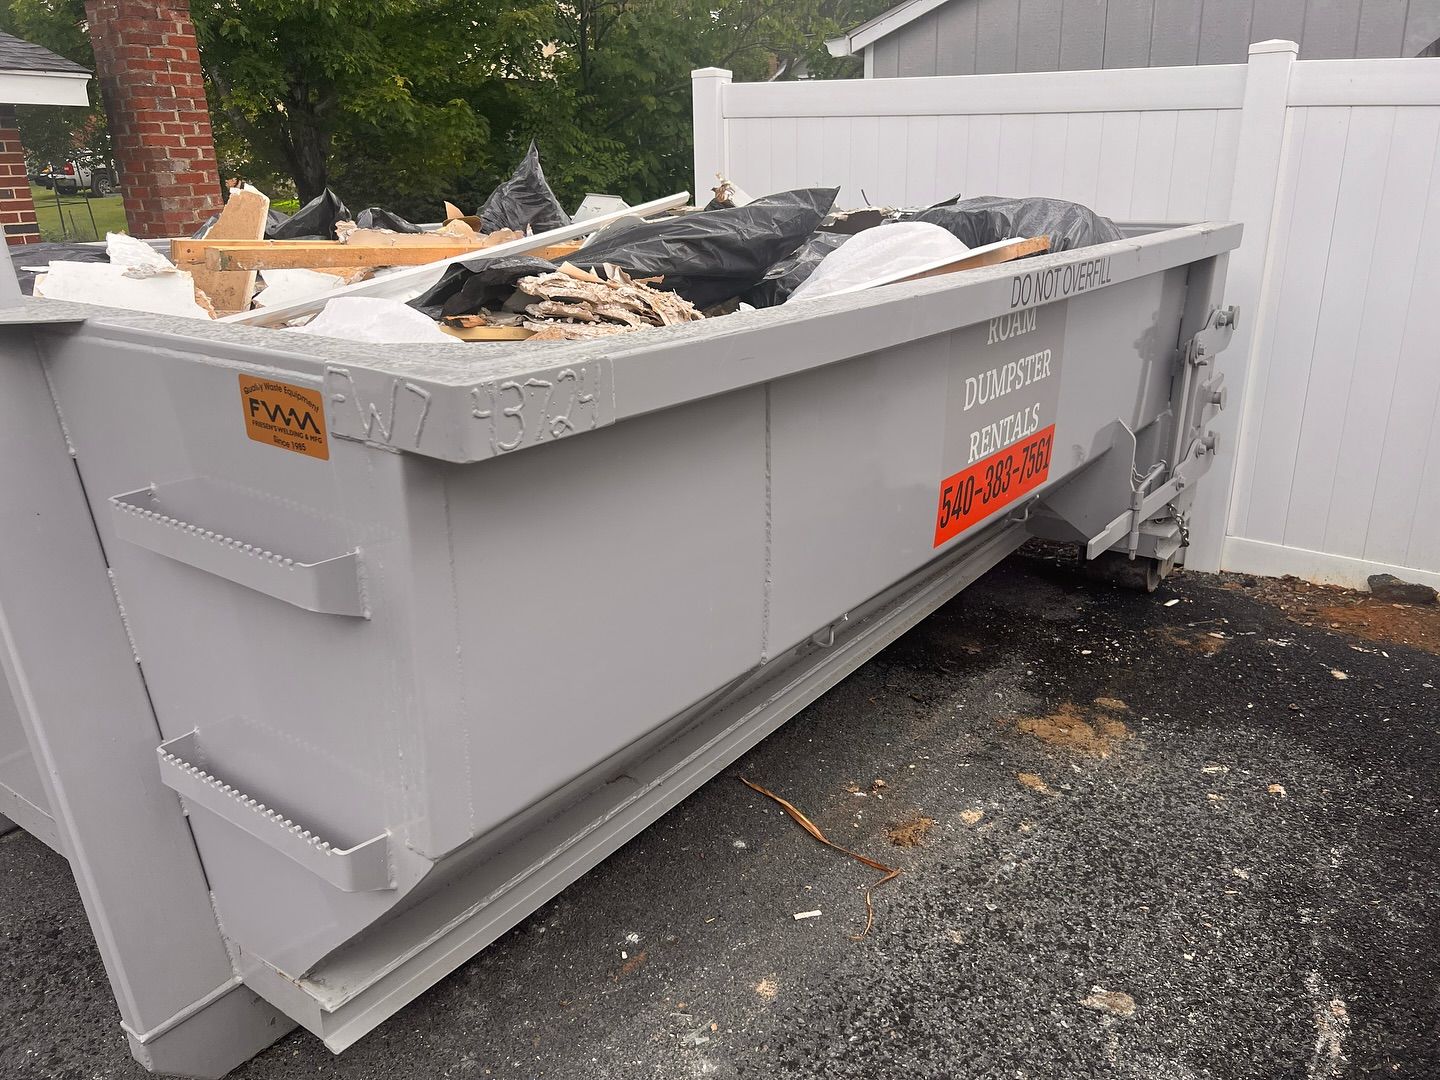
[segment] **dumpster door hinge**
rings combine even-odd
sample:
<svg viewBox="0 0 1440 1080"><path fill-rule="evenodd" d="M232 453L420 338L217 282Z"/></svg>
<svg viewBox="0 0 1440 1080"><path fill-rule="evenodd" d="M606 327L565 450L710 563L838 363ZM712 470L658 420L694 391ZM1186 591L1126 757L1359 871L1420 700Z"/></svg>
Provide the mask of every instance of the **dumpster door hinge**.
<svg viewBox="0 0 1440 1080"><path fill-rule="evenodd" d="M1086 555L1090 560L1115 547L1132 558L1143 556L1165 560L1188 546L1189 534L1187 511L1195 484L1209 469L1219 446L1218 435L1210 425L1229 400L1222 374L1214 369L1215 356L1230 344L1238 322L1238 309L1232 305L1211 310L1202 329L1182 344L1182 368L1177 374L1177 391L1172 401L1174 434L1169 462L1158 460L1142 473L1139 462L1132 459L1130 505L1088 541ZM1138 452L1138 441L1122 423L1131 440L1132 454Z"/></svg>
<svg viewBox="0 0 1440 1080"><path fill-rule="evenodd" d="M1226 307L1213 309L1207 319L1205 326L1184 344L1187 363L1195 364L1203 363L1225 349L1238 325L1238 308L1233 305Z"/></svg>

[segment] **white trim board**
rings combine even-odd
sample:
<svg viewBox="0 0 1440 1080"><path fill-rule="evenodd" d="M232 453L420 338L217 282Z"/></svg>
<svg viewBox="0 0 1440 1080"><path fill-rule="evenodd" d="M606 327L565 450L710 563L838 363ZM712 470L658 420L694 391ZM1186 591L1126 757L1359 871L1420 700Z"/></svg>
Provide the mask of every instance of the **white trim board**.
<svg viewBox="0 0 1440 1080"><path fill-rule="evenodd" d="M70 73L0 70L0 103L12 105L38 105L89 106L87 87L90 75L78 72Z"/></svg>
<svg viewBox="0 0 1440 1080"><path fill-rule="evenodd" d="M899 116L1179 111L1241 108L1244 102L1247 64L1180 67L886 79L817 80L780 83L730 83L723 88L722 107L724 119L765 118Z"/></svg>
<svg viewBox="0 0 1440 1080"><path fill-rule="evenodd" d="M1440 106L1440 65L1432 58L1399 58L1395 59L1322 60L1306 61L1295 64L1289 85L1288 104L1292 107L1327 106Z"/></svg>
<svg viewBox="0 0 1440 1080"><path fill-rule="evenodd" d="M1232 536L1224 540L1221 568L1226 571L1276 577L1291 575L1316 583L1337 585L1365 590L1369 576L1376 574L1390 574L1405 581L1425 584L1440 591L1440 572L1405 567Z"/></svg>
<svg viewBox="0 0 1440 1080"><path fill-rule="evenodd" d="M852 55L949 2L951 0L911 0L911 2L889 9L867 22L825 42L831 56L840 57Z"/></svg>

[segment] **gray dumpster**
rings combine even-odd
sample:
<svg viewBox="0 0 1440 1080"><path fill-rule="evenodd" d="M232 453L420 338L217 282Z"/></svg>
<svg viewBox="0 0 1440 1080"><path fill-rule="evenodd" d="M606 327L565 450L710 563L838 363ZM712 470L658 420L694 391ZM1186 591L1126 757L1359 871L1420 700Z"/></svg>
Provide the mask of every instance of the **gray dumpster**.
<svg viewBox="0 0 1440 1080"><path fill-rule="evenodd" d="M546 901L1032 535L1071 540L1156 577L1182 556L1187 512L1215 447L1207 424L1225 397L1211 363L1234 324L1221 302L1226 258L1241 228L1206 224L1141 231L1105 246L634 335L566 345L370 346L246 326L210 324L8 296L0 313L0 629L7 694L0 694L0 810L71 859L136 1057L156 1070L218 1076L299 1022L340 1052Z"/></svg>

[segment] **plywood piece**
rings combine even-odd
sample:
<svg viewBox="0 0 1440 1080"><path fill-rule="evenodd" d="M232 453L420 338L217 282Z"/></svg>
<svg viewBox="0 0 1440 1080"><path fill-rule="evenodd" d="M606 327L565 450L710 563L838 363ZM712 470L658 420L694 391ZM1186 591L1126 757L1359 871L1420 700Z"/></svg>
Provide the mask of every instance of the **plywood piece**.
<svg viewBox="0 0 1440 1080"><path fill-rule="evenodd" d="M541 248L531 253L534 257L558 263L574 255L581 247L584 242L582 238Z"/></svg>
<svg viewBox="0 0 1440 1080"><path fill-rule="evenodd" d="M481 326L459 327L440 323L440 330L463 341L505 341L522 340L532 337L536 331L522 326Z"/></svg>
<svg viewBox="0 0 1440 1080"><path fill-rule="evenodd" d="M208 240L258 240L264 236L270 202L267 196L257 191L241 189L233 191L218 219L206 235ZM254 290L256 277L254 269L240 270L212 270L208 266L194 269L195 286L207 295L216 311L227 312L248 310Z"/></svg>

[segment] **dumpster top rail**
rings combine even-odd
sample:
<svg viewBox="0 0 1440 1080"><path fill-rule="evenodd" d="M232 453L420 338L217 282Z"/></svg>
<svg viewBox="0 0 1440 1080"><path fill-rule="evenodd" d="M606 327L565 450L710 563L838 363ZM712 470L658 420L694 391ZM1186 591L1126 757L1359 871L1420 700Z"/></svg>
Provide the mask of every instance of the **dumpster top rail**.
<svg viewBox="0 0 1440 1080"><path fill-rule="evenodd" d="M616 338L560 343L488 343L483 358L474 356L475 345L362 343L228 323L193 320L33 298L0 313L0 324L82 323L88 334L194 354L201 351L209 361L322 387L331 435L458 463L483 460L666 408L830 364L1216 256L1239 246L1240 224L1208 222L1170 227L1149 223L1124 229L1151 229L1117 241L949 275L893 284L858 293L747 312Z"/></svg>

